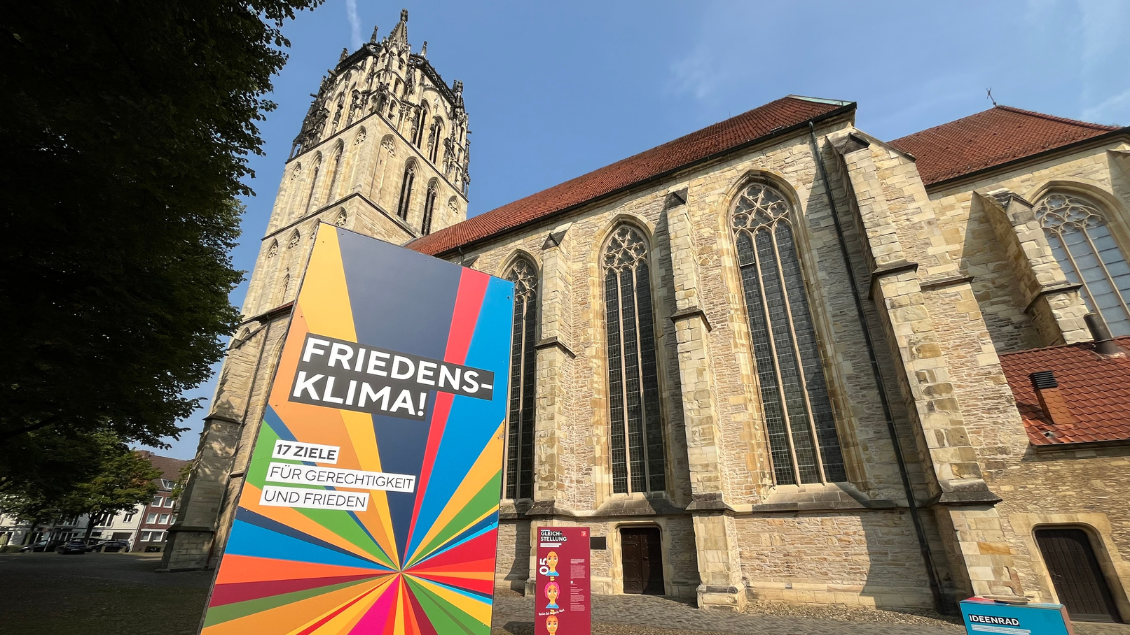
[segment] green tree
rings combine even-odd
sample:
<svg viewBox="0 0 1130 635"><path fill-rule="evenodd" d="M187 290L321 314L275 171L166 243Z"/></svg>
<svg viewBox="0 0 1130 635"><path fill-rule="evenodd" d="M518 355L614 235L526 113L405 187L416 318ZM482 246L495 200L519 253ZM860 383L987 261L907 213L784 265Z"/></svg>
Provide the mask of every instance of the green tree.
<svg viewBox="0 0 1130 635"><path fill-rule="evenodd" d="M54 442L108 429L124 441L162 446L162 438L180 434L177 424L199 405L181 394L205 380L222 353L220 337L233 331L240 318L226 296L243 276L231 266L229 254L237 239L241 208L237 198L249 194L247 155L262 153L257 124L274 105L265 98L286 58L281 26L299 10L316 6L322 0L105 0L46 0L8 4L0 15L0 234L4 240L0 265L0 476L23 478L11 468L28 448L37 456Z"/></svg>
<svg viewBox="0 0 1130 635"><path fill-rule="evenodd" d="M88 540L96 517L127 510L150 499L157 489L153 480L162 476L143 455L131 450L111 432L98 432L81 438L53 440L48 457L31 457L30 462L45 471L60 470L64 478L44 476L42 472L31 474L23 478L0 481L0 513L8 514L36 525L59 522L85 514L90 516L86 534Z"/></svg>
<svg viewBox="0 0 1130 635"><path fill-rule="evenodd" d="M104 452L99 471L92 479L77 485L71 493L60 502L59 506L69 517L89 515L84 540L88 542L96 521L105 516L112 516L122 511L133 509L136 505L150 500L158 489L153 480L161 476L161 472L153 467L147 458L120 445L108 444Z"/></svg>

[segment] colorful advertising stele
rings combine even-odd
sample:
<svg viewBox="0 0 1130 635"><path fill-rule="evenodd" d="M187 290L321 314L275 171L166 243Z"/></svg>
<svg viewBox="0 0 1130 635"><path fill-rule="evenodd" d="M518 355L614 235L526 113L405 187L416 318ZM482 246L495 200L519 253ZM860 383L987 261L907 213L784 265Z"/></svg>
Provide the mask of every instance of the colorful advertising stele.
<svg viewBox="0 0 1130 635"><path fill-rule="evenodd" d="M331 634L434 635L453 633L490 634L513 302L512 283L328 225L320 225L283 345L278 363L229 536L201 626L205 635Z"/></svg>

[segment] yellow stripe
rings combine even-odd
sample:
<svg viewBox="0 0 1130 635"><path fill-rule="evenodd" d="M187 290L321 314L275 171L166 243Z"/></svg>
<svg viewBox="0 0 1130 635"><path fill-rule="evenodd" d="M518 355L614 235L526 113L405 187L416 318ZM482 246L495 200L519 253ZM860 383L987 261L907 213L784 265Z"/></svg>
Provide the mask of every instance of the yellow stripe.
<svg viewBox="0 0 1130 635"><path fill-rule="evenodd" d="M298 302L304 313L310 332L356 342L356 334L346 280L336 230L333 226L323 225L319 228L315 245L304 279Z"/></svg>
<svg viewBox="0 0 1130 635"><path fill-rule="evenodd" d="M442 599L458 608L486 626L490 623L492 608L491 603L480 601L448 589L425 579L412 576L414 580Z"/></svg>
<svg viewBox="0 0 1130 635"><path fill-rule="evenodd" d="M340 411L348 437L355 452L358 463L358 469L378 472L382 471L378 447L371 415L352 411ZM373 489L370 493L371 505L367 511L357 513L358 518L362 520L382 548L395 562L399 562L398 552L395 540L388 503L387 492Z"/></svg>

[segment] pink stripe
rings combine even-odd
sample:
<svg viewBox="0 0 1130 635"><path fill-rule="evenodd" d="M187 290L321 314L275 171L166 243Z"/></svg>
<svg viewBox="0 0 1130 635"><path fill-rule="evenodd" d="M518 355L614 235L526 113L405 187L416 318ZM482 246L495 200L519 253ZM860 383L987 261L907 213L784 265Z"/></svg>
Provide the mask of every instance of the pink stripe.
<svg viewBox="0 0 1130 635"><path fill-rule="evenodd" d="M452 318L444 361L460 364L464 363L474 332L490 278L487 274L463 268ZM406 544L410 545L420 509L426 492L436 454L444 433L453 398L450 393L438 392L437 396L417 490L419 493L416 498ZM403 554L401 564L406 564L411 554Z"/></svg>
<svg viewBox="0 0 1130 635"><path fill-rule="evenodd" d="M385 587L380 597L350 631L350 633L367 634L380 632L385 625L398 592L400 581L399 574L396 579Z"/></svg>

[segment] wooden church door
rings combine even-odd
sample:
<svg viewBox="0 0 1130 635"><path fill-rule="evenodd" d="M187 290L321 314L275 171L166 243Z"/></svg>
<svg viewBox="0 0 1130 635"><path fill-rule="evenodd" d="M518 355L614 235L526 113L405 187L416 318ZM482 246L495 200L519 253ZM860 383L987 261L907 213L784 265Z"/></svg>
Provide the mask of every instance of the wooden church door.
<svg viewBox="0 0 1130 635"><path fill-rule="evenodd" d="M664 593L660 532L658 528L651 527L647 528L626 528L621 530L621 545L624 582L624 593L660 595Z"/></svg>
<svg viewBox="0 0 1130 635"><path fill-rule="evenodd" d="M1066 607L1072 620L1111 622L1119 621L1116 606L1086 532L1073 528L1036 529L1035 536L1060 600Z"/></svg>

